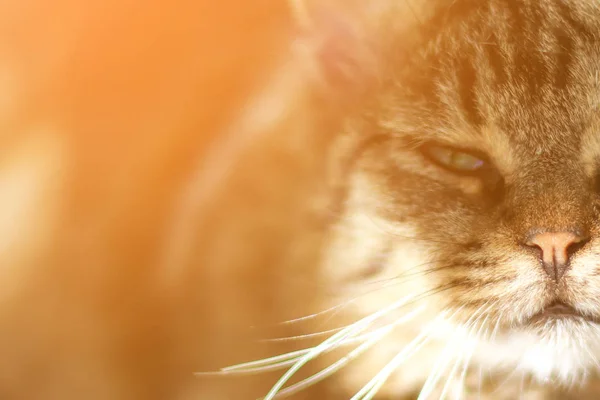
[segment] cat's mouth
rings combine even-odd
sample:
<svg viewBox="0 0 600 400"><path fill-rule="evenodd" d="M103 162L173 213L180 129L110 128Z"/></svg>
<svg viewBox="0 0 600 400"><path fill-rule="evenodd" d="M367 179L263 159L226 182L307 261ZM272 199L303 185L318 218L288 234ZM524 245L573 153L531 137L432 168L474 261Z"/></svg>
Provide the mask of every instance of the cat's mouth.
<svg viewBox="0 0 600 400"><path fill-rule="evenodd" d="M546 306L527 320L525 324L531 325L541 323L545 323L554 320L573 320L582 321L600 324L600 319L597 317L592 317L581 313L573 307L561 301L554 301Z"/></svg>

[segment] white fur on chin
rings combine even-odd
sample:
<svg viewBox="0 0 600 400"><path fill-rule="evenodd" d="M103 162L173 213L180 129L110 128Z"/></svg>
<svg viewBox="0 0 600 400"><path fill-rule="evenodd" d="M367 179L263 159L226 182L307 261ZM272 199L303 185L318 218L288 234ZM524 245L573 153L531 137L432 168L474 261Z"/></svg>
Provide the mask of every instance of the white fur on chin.
<svg viewBox="0 0 600 400"><path fill-rule="evenodd" d="M483 343L478 353L478 361L484 366L493 370L501 369L512 370L516 375L529 374L540 383L545 384L568 387L583 384L590 373L599 366L598 360L594 355L600 353L600 327L596 324L582 320L561 319L549 321L542 326L528 329L521 329L504 335L493 342Z"/></svg>

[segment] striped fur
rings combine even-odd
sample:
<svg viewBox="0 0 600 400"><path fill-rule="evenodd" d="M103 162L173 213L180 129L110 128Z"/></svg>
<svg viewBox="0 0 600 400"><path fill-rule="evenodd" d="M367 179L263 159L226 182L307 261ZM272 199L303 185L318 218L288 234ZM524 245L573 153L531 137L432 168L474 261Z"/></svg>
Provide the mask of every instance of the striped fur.
<svg viewBox="0 0 600 400"><path fill-rule="evenodd" d="M390 358L443 309L460 310L442 333L424 348L418 358L398 368L379 393L383 397L409 396L419 391L438 363L441 349L449 343L465 351L475 340L472 333L452 342L449 338L472 321L477 311L485 307L488 318L481 330L497 330L480 341L465 371L475 382L479 369L509 383L500 389L482 389L484 398L546 398L566 388L583 388L597 371L600 354L600 325L585 321L540 325L521 325L530 317L554 300L567 302L589 317L600 317L600 194L598 190L600 70L600 4L594 1L556 0L460 0L435 3L438 11L428 22L424 20L417 45L406 45L399 36L391 45L382 84L370 107L351 120L347 134L359 148L344 179L348 188L322 269L322 279L339 289L325 301L328 307L357 296L353 309L340 312L346 322L358 319L407 294L428 294L416 303L426 305L427 312L385 340L339 377L339 386L351 393L365 384L365 376L374 376ZM563 281L548 282L535 255L521 243L534 230L574 230L592 239L576 253ZM462 176L447 171L427 160L418 149L430 143L447 145L481 155L491 167L489 176ZM474 396L468 384L446 370L446 378L462 397ZM383 281L393 284L369 291ZM441 395L441 387L436 387L431 396Z"/></svg>

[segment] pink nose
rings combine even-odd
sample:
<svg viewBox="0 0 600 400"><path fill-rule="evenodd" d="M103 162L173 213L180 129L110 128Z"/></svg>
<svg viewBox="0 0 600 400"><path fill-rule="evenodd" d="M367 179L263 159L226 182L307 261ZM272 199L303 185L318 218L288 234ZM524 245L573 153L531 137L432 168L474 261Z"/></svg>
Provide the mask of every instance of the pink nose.
<svg viewBox="0 0 600 400"><path fill-rule="evenodd" d="M541 250L540 259L545 272L554 280L559 281L569 267L569 262L571 257L580 246L576 245L586 242L586 238L571 232L544 232L533 235L526 241L525 245Z"/></svg>

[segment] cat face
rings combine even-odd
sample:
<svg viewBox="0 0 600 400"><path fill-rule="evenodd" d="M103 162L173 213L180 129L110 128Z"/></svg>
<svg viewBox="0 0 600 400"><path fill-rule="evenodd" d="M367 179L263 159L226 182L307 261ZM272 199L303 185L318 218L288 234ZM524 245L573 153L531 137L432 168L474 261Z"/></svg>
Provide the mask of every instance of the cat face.
<svg viewBox="0 0 600 400"><path fill-rule="evenodd" d="M364 330L372 332L395 323L410 313L409 321L389 332L346 373L345 384L362 387L368 374L376 375L390 360L394 366L389 385L393 394L409 383L434 385L431 369L445 360L467 370L473 365L494 371L505 370L564 385L585 377L595 368L600 350L600 164L600 8L594 2L558 1L464 1L448 2L428 25L423 44L391 72L368 117L352 125L348 137L359 138L346 175L346 192L323 269L323 279L336 284L337 293L328 298L332 306L343 304L341 313L350 323L388 308L384 315ZM394 357L411 345L423 347L417 350L394 363ZM427 343L416 338L426 330Z"/></svg>

